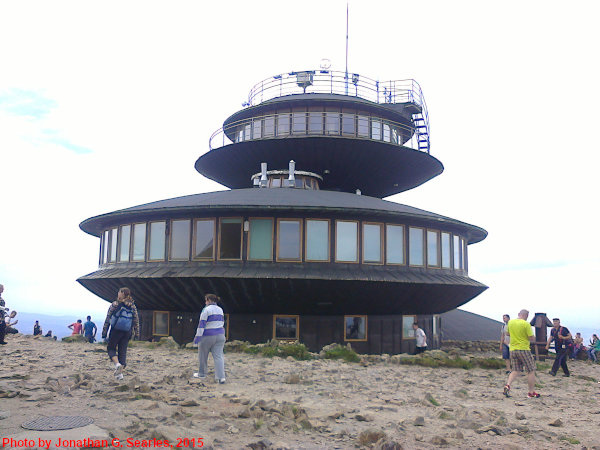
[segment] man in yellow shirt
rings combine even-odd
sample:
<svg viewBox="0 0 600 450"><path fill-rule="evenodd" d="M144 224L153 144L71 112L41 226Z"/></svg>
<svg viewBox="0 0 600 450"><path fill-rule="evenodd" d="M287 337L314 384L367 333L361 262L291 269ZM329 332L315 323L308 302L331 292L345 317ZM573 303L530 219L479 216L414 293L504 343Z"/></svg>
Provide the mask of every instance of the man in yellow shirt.
<svg viewBox="0 0 600 450"><path fill-rule="evenodd" d="M528 390L528 398L537 398L541 396L534 391L536 376L536 364L530 350L530 344L536 340L531 326L527 321L529 311L523 309L519 313L517 319L513 319L508 322L506 334L510 336L510 359L512 372L509 374L507 382L504 388L504 395L508 397L510 396L511 383L524 369L527 374Z"/></svg>

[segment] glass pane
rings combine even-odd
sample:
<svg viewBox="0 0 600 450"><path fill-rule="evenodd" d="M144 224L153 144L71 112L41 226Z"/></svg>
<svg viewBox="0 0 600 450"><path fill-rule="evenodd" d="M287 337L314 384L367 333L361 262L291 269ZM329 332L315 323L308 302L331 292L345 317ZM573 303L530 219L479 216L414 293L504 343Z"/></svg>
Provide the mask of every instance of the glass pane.
<svg viewBox="0 0 600 450"><path fill-rule="evenodd" d="M266 116L264 120L264 136L266 137L270 137L274 136L275 132L275 120L274 116Z"/></svg>
<svg viewBox="0 0 600 450"><path fill-rule="evenodd" d="M306 134L306 112L302 111L294 111L292 114L292 134Z"/></svg>
<svg viewBox="0 0 600 450"><path fill-rule="evenodd" d="M323 113L320 111L317 112L312 110L309 114L309 120L308 125L309 129L309 133L314 134L323 134Z"/></svg>
<svg viewBox="0 0 600 450"><path fill-rule="evenodd" d="M345 336L347 340L352 339L361 340L366 339L366 317L354 316L345 316L345 327L346 331Z"/></svg>
<svg viewBox="0 0 600 450"><path fill-rule="evenodd" d="M392 128L392 143L397 144L398 144L398 132L397 128L393 127Z"/></svg>
<svg viewBox="0 0 600 450"><path fill-rule="evenodd" d="M420 266L424 265L423 244L423 229L409 227L409 265L416 265Z"/></svg>
<svg viewBox="0 0 600 450"><path fill-rule="evenodd" d="M260 139L262 136L262 120L260 119L254 119L253 122L253 139Z"/></svg>
<svg viewBox="0 0 600 450"><path fill-rule="evenodd" d="M335 112L328 111L326 114L326 134L339 135L340 129L340 116L339 112L335 111Z"/></svg>
<svg viewBox="0 0 600 450"><path fill-rule="evenodd" d="M354 137L355 133L355 115L352 113L343 113L342 116L342 134L353 135Z"/></svg>
<svg viewBox="0 0 600 450"><path fill-rule="evenodd" d="M145 257L146 231L146 226L145 222L140 224L133 224L133 261L144 261Z"/></svg>
<svg viewBox="0 0 600 450"><path fill-rule="evenodd" d="M300 220L279 220L278 249L278 258L284 260L291 260L298 261L301 257L301 247L300 224Z"/></svg>
<svg viewBox="0 0 600 450"><path fill-rule="evenodd" d="M173 220L171 226L171 258L181 260L189 260L190 248L190 220Z"/></svg>
<svg viewBox="0 0 600 450"><path fill-rule="evenodd" d="M388 264L404 264L404 227L400 225L386 225L386 256Z"/></svg>
<svg viewBox="0 0 600 450"><path fill-rule="evenodd" d="M222 259L241 259L242 220L239 218L234 218L232 219L221 219L220 230L220 244L219 257Z"/></svg>
<svg viewBox="0 0 600 450"><path fill-rule="evenodd" d="M329 226L329 222L321 220L306 220L306 260L323 261L329 261L329 235L328 230Z"/></svg>
<svg viewBox="0 0 600 450"><path fill-rule="evenodd" d="M250 140L251 138L251 126L252 125L248 124L244 126L244 140Z"/></svg>
<svg viewBox="0 0 600 450"><path fill-rule="evenodd" d="M390 128L389 124L385 123L383 125L383 140L387 142L390 142Z"/></svg>
<svg viewBox="0 0 600 450"><path fill-rule="evenodd" d="M124 262L129 261L130 239L131 231L131 225L126 225L121 227L120 231L121 235L120 238L120 242L119 261Z"/></svg>
<svg viewBox="0 0 600 450"><path fill-rule="evenodd" d="M427 264L430 266L439 266L438 257L438 233L434 231L427 231Z"/></svg>
<svg viewBox="0 0 600 450"><path fill-rule="evenodd" d="M281 187L281 178L273 178L271 181L271 187L272 187L276 188Z"/></svg>
<svg viewBox="0 0 600 450"><path fill-rule="evenodd" d="M376 119L372 119L371 124L371 138L377 140L381 140L381 123L380 121Z"/></svg>
<svg viewBox="0 0 600 450"><path fill-rule="evenodd" d="M249 231L249 259L272 260L272 239L273 223L272 219L251 219L249 223L250 224Z"/></svg>
<svg viewBox="0 0 600 450"><path fill-rule="evenodd" d="M165 256L165 238L166 222L151 222L150 225L150 233L149 256L149 260L164 260Z"/></svg>
<svg viewBox="0 0 600 450"><path fill-rule="evenodd" d="M108 262L108 258L109 238L109 232L108 230L104 232L104 238L102 243L103 247L103 255L102 262L104 263Z"/></svg>
<svg viewBox="0 0 600 450"><path fill-rule="evenodd" d="M109 258L110 262L114 262L116 261L117 251L117 235L118 230L119 229L115 228L111 230L110 245L110 253Z"/></svg>
<svg viewBox="0 0 600 450"><path fill-rule="evenodd" d="M415 317L413 316L403 316L402 318L402 322L403 338L412 338L414 337L414 333L413 324L415 321Z"/></svg>
<svg viewBox="0 0 600 450"><path fill-rule="evenodd" d="M455 269L459 269L460 267L460 239L458 236L454 236L453 239L453 268Z"/></svg>
<svg viewBox="0 0 600 450"><path fill-rule="evenodd" d="M157 335L168 335L169 328L168 326L169 312L154 312L154 325L155 323L154 334Z"/></svg>
<svg viewBox="0 0 600 450"><path fill-rule="evenodd" d="M467 269L466 258L467 248L466 241L463 239L461 239L461 245L462 249L461 258L461 268L465 269L466 270Z"/></svg>
<svg viewBox="0 0 600 450"><path fill-rule="evenodd" d="M336 221L336 261L342 261L355 262L358 260L357 231L357 222L348 222Z"/></svg>
<svg viewBox="0 0 600 450"><path fill-rule="evenodd" d="M194 258L204 258L213 259L214 255L214 220L198 220L195 224L195 250Z"/></svg>
<svg viewBox="0 0 600 450"><path fill-rule="evenodd" d="M277 135L281 136L282 135L288 135L290 132L290 117L289 113L286 113L282 114L278 114L277 117Z"/></svg>
<svg viewBox="0 0 600 450"><path fill-rule="evenodd" d="M363 250L364 254L363 257L365 262L382 262L381 241L381 226L374 224L363 224Z"/></svg>
<svg viewBox="0 0 600 450"><path fill-rule="evenodd" d="M450 234L442 232L441 235L441 255L442 259L441 263L443 268L451 268L451 262L450 239Z"/></svg>
<svg viewBox="0 0 600 450"><path fill-rule="evenodd" d="M297 335L297 317L276 317L275 322L275 338L280 339L296 339Z"/></svg>
<svg viewBox="0 0 600 450"><path fill-rule="evenodd" d="M369 137L369 117L364 115L359 115L357 120L358 126L358 136L361 137Z"/></svg>

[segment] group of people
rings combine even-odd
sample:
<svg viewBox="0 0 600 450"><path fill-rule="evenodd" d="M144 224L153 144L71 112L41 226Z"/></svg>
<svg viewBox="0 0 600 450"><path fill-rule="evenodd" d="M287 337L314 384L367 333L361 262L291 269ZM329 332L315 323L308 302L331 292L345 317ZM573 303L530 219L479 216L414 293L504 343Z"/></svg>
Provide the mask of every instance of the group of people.
<svg viewBox="0 0 600 450"><path fill-rule="evenodd" d="M528 310L520 310L517 319L511 319L507 313L503 317L504 324L501 330L500 349L506 362L506 371L508 379L504 388L504 396L510 396L511 385L514 379L523 371L527 373L528 391L528 398L535 398L540 397L539 393L535 392L535 377L536 365L531 350L531 343L535 343L535 339L531 324L527 320L529 314ZM556 354L553 365L549 373L553 376L557 375L558 369L562 369L564 377L571 377L567 362L570 354L574 359L581 350L585 350L581 333L577 333L574 339L567 327L562 326L559 318L553 318L552 327L544 349L548 350L553 342ZM590 347L587 351L590 360L596 361L596 352L600 350L600 340L595 333L590 341Z"/></svg>
<svg viewBox="0 0 600 450"><path fill-rule="evenodd" d="M91 316L88 315L84 324L80 318L75 322L67 326L68 328L72 330L72 336L79 335L83 335L89 343L94 343L96 340L97 328L95 323L91 321Z"/></svg>
<svg viewBox="0 0 600 450"><path fill-rule="evenodd" d="M129 288L123 287L118 292L117 300L110 304L102 330L102 338L107 340L107 355L114 365L114 375L117 380L122 380L124 376L124 370L127 365L126 359L128 344L131 339L140 337L140 326L138 313ZM215 381L221 384L226 382L224 358L223 352L225 341L224 318L223 310L216 304L221 300L214 294L205 294L205 306L200 315L199 322L194 342L198 346L199 362L199 371L193 374L194 378L203 379L207 378L207 369L208 355L212 353L215 369Z"/></svg>

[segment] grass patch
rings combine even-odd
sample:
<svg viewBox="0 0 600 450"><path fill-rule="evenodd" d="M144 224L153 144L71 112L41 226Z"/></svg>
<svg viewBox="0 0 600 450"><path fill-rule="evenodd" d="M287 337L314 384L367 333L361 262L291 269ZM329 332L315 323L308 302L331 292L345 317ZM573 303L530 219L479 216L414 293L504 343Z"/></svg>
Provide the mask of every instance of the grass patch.
<svg viewBox="0 0 600 450"><path fill-rule="evenodd" d="M360 362L360 358L357 353L353 350L345 346L337 345L336 347L326 350L321 357L325 359L342 359L348 362Z"/></svg>
<svg viewBox="0 0 600 450"><path fill-rule="evenodd" d="M567 436L560 436L559 439L570 443L571 444L575 445L580 444L580 441L578 439L569 437Z"/></svg>
<svg viewBox="0 0 600 450"><path fill-rule="evenodd" d="M257 355L261 355L265 357L271 358L276 356L284 358L288 356L291 356L297 360L308 360L313 358L305 345L301 343L280 343L276 341L272 341L264 345L252 345L244 343L239 346L239 351L249 354Z"/></svg>
<svg viewBox="0 0 600 450"><path fill-rule="evenodd" d="M427 394L426 399L434 406L440 406L440 404L431 394Z"/></svg>
<svg viewBox="0 0 600 450"><path fill-rule="evenodd" d="M471 369L474 365L469 361L461 358L449 359L436 359L426 356L422 357L414 358L406 358L400 359L399 363L403 365L415 365L434 368L441 367L458 368L467 369Z"/></svg>
<svg viewBox="0 0 600 450"><path fill-rule="evenodd" d="M587 381L596 382L599 381L595 378L590 376L582 375L576 375L573 377L580 379L586 380Z"/></svg>
<svg viewBox="0 0 600 450"><path fill-rule="evenodd" d="M261 419L256 419L253 425L256 430L260 429L264 423L265 422Z"/></svg>
<svg viewBox="0 0 600 450"><path fill-rule="evenodd" d="M505 368L505 364L504 360L497 358L475 358L471 361L476 365L485 369L501 369Z"/></svg>
<svg viewBox="0 0 600 450"><path fill-rule="evenodd" d="M537 362L536 365L536 370L539 371L545 371L550 369L551 367L551 365L550 364Z"/></svg>

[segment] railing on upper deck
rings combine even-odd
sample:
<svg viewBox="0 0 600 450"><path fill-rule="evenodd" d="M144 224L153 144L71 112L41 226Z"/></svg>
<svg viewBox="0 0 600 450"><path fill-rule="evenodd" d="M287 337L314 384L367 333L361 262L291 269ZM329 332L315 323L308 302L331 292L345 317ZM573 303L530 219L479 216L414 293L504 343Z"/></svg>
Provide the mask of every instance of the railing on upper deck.
<svg viewBox="0 0 600 450"><path fill-rule="evenodd" d="M385 142L401 145L429 153L430 146L429 135L429 121L426 103L419 84L414 80L401 80L381 82L355 74L346 74L342 72L319 70L321 71L305 71L279 75L263 80L252 88L245 106L254 106L271 99L283 96L307 93L324 93L353 96L377 103L387 104L411 103L419 107L419 111L413 114L412 126L394 122L371 115L339 113L337 119L331 117L332 112L309 112L274 113L263 116L258 116L231 123L213 133L209 141L210 150L234 143L253 140L322 135L360 138ZM304 126L295 127L297 113L304 117ZM315 124L315 113L321 117ZM338 121L337 126L332 122Z"/></svg>

